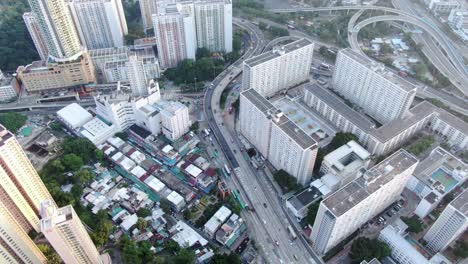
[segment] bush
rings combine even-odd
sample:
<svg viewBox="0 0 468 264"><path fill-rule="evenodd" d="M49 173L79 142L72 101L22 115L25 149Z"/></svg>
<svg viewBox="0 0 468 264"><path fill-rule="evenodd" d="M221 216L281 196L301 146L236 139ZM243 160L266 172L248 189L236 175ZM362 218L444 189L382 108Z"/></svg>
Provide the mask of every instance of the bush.
<svg viewBox="0 0 468 264"><path fill-rule="evenodd" d="M421 232L424 228L424 224L420 219L415 216L414 216L410 218L405 217L401 217L402 221L406 223L408 226L408 231L413 233L417 233Z"/></svg>
<svg viewBox="0 0 468 264"><path fill-rule="evenodd" d="M460 240L458 242L457 240L453 253L454 251L454 255L460 258L464 258L462 259L468 258L468 244L466 241Z"/></svg>
<svg viewBox="0 0 468 264"><path fill-rule="evenodd" d="M311 226L313 226L315 221L318 210L319 209L320 201L318 201L313 204L309 206L308 211L308 213L305 219L307 224L308 224Z"/></svg>
<svg viewBox="0 0 468 264"><path fill-rule="evenodd" d="M301 185L297 183L297 182L296 178L292 176L285 171L284 170L280 170L274 173L274 177L275 181L279 184L282 189L284 193L297 190L301 187Z"/></svg>
<svg viewBox="0 0 468 264"><path fill-rule="evenodd" d="M408 151L416 155L418 155L424 152L430 148L434 142L435 141L433 136L429 135L425 136L424 136L418 139L414 142L408 147Z"/></svg>

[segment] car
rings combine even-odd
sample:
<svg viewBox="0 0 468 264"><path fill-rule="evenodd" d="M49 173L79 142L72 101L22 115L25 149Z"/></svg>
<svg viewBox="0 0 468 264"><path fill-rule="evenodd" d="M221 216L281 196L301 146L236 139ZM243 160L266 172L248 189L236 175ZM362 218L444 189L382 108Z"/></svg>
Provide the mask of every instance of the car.
<svg viewBox="0 0 468 264"><path fill-rule="evenodd" d="M267 208L267 204L265 203L263 203L263 205L266 209Z"/></svg>
<svg viewBox="0 0 468 264"><path fill-rule="evenodd" d="M392 217L394 215L389 211L387 213L386 211L386 215L389 217Z"/></svg>
<svg viewBox="0 0 468 264"><path fill-rule="evenodd" d="M279 243L276 239L275 242L276 246L279 246Z"/></svg>

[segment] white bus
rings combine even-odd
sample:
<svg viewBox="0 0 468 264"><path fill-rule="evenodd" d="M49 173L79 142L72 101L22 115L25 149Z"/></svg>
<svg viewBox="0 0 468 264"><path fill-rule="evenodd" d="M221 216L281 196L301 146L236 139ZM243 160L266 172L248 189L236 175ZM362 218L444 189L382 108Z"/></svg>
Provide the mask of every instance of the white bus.
<svg viewBox="0 0 468 264"><path fill-rule="evenodd" d="M293 240L297 239L297 236L293 229L291 225L289 225L288 228L288 230L290 234L291 235Z"/></svg>
<svg viewBox="0 0 468 264"><path fill-rule="evenodd" d="M225 172L229 175L230 175L230 170L227 164L225 164L224 167Z"/></svg>

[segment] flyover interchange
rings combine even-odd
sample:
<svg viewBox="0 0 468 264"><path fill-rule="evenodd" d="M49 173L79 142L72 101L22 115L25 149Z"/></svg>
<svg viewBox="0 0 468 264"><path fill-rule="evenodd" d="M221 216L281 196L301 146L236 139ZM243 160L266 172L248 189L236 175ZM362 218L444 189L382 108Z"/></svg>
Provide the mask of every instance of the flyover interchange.
<svg viewBox="0 0 468 264"><path fill-rule="evenodd" d="M446 57L441 51L437 52L432 50L426 55L431 61L452 83L456 87L468 97L468 86L465 84L468 83L468 70L464 64L463 59L454 49L452 45L444 34L437 27L423 21L419 18L408 12L392 8L376 6L341 6L338 7L304 8L300 9L272 9L269 11L276 13L309 12L334 11L359 10L351 19L348 25L348 35L351 48L361 52L360 48L357 41L357 37L359 30L365 26L376 22L385 21L399 21L414 25L419 27L426 31L432 38L439 42L440 46L447 55ZM372 17L362 21L355 25L356 21L365 10L378 10L386 12L398 14L399 15L385 15Z"/></svg>

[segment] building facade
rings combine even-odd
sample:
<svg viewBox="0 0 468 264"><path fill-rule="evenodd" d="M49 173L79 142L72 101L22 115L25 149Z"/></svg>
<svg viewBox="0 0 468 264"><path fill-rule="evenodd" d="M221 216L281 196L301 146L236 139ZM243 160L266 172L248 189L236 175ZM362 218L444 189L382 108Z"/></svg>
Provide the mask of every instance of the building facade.
<svg viewBox="0 0 468 264"><path fill-rule="evenodd" d="M394 202L398 200L403 189L418 163L416 158L404 150L399 150L367 171L361 176L325 198L320 204L310 237L313 243L313 247L316 252L323 255L369 220L377 215Z"/></svg>
<svg viewBox="0 0 468 264"><path fill-rule="evenodd" d="M246 60L243 66L243 72L242 89L247 90L251 88L256 90L261 96L269 97L281 91L292 87L309 80L314 44L309 40L305 39L301 39L280 47L275 48L271 51Z"/></svg>
<svg viewBox="0 0 468 264"><path fill-rule="evenodd" d="M42 217L41 222L41 231L65 263L99 264L102 263L99 253L92 241L84 226L71 205L66 206L61 208L57 208L54 202L49 200L42 201L41 212Z"/></svg>
<svg viewBox="0 0 468 264"><path fill-rule="evenodd" d="M13 217L14 216L17 222L26 233L32 230L40 232L39 221L40 203L44 200L50 200L52 198L46 187L13 134L0 125L0 201Z"/></svg>
<svg viewBox="0 0 468 264"><path fill-rule="evenodd" d="M6 207L2 201L0 201L0 222L2 223L0 226L0 263L24 263L29 264L48 263L46 258L19 223L16 221L15 216L11 215L10 210Z"/></svg>
<svg viewBox="0 0 468 264"><path fill-rule="evenodd" d="M220 52L220 51L228 53L232 51L232 42L233 38L232 33L232 5L231 0L200 0L194 2L196 32L197 38L197 48L206 48L213 52Z"/></svg>
<svg viewBox="0 0 468 264"><path fill-rule="evenodd" d="M465 190L451 202L447 206L426 234L425 233L424 239L427 243L427 247L434 252L443 251L451 243L466 231L468 227L468 190Z"/></svg>
<svg viewBox="0 0 468 264"><path fill-rule="evenodd" d="M29 33L32 39L36 49L42 61L43 60L47 60L48 56L48 49L47 44L42 33L40 29L40 27L33 13L31 12L27 12L23 14L23 19L25 23Z"/></svg>
<svg viewBox="0 0 468 264"><path fill-rule="evenodd" d="M195 19L193 13L193 3L164 3L158 6L158 13L153 15L153 22L158 50L158 59L159 57L161 67L165 69L175 67L184 59L195 59L196 47L196 38Z"/></svg>
<svg viewBox="0 0 468 264"><path fill-rule="evenodd" d="M161 101L158 105L160 109L161 118L162 132L169 140L174 141L178 139L189 131L191 123L189 117L189 112L187 107L181 103L177 102L164 102L163 105Z"/></svg>
<svg viewBox="0 0 468 264"><path fill-rule="evenodd" d="M19 80L20 79L23 86L27 91L32 93L61 88L77 87L82 85L96 82L96 73L88 53L84 53L73 61L69 61L66 63L46 63L42 61L38 61L26 66L20 66L17 71Z"/></svg>
<svg viewBox="0 0 468 264"><path fill-rule="evenodd" d="M69 8L75 25L81 39L81 43L89 49L98 49L114 47L120 47L124 46L124 37L128 32L127 25L123 9L121 0L67 0L67 4Z"/></svg>
<svg viewBox="0 0 468 264"><path fill-rule="evenodd" d="M148 95L147 87L149 80L147 79L145 74L143 62L137 58L136 54L129 55L129 60L127 64L128 80L129 78L130 87L132 91L132 95L137 96L144 96Z"/></svg>
<svg viewBox="0 0 468 264"><path fill-rule="evenodd" d="M284 170L296 178L300 184L306 184L311 178L314 165L318 149L317 142L304 132L293 122L254 89L249 89L241 93L240 100L240 113L239 118L241 133L264 157L268 159L275 168Z"/></svg>
<svg viewBox="0 0 468 264"><path fill-rule="evenodd" d="M139 2L143 25L144 30L146 31L153 28L153 24L152 17L153 14L157 14L157 0L140 0Z"/></svg>
<svg viewBox="0 0 468 264"><path fill-rule="evenodd" d="M339 52L337 58L331 88L350 101L363 109L366 113L374 118L379 122L384 124L398 118L404 117L412 104L416 91L415 86L399 76L385 70L385 66L370 59L350 49L344 49ZM388 98L388 100L382 100L382 98Z"/></svg>
<svg viewBox="0 0 468 264"><path fill-rule="evenodd" d="M0 102L7 102L17 97L19 92L19 88L15 77L13 76L8 75L4 75L0 69Z"/></svg>
<svg viewBox="0 0 468 264"><path fill-rule="evenodd" d="M31 11L36 19L43 37L46 43L49 53L49 57L56 61L60 61L75 60L82 54L82 50L78 34L70 14L63 0L29 0Z"/></svg>

